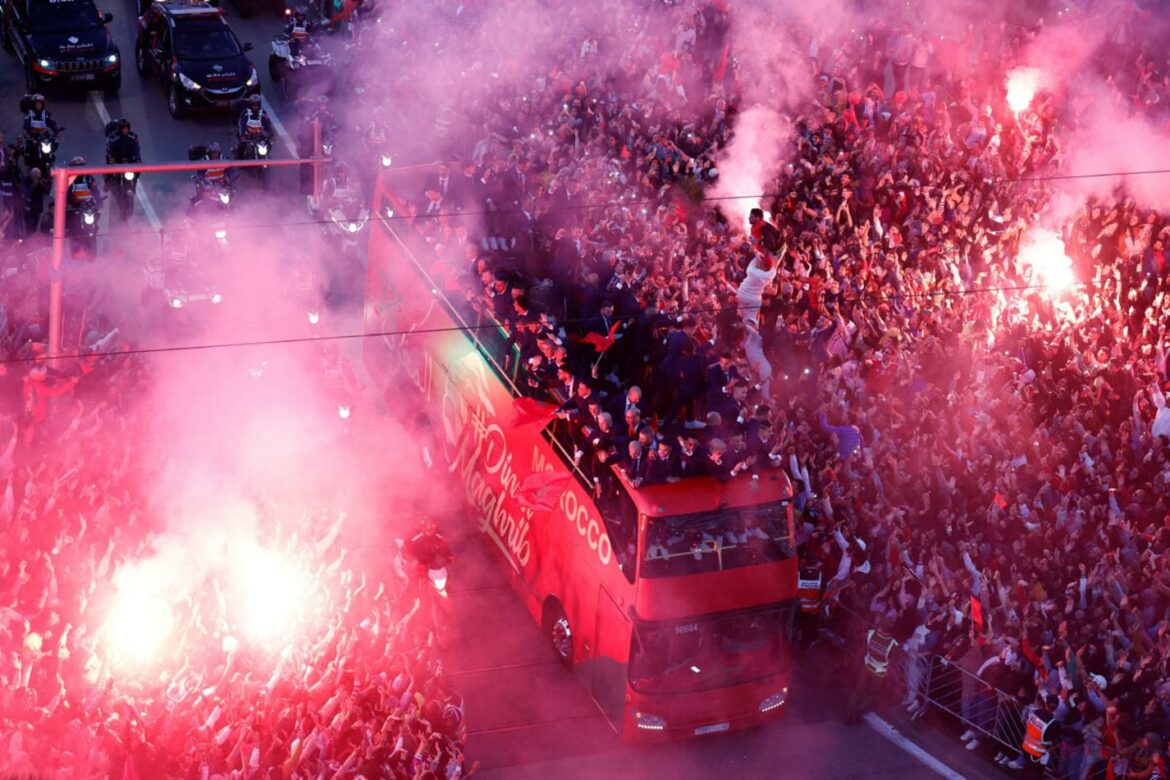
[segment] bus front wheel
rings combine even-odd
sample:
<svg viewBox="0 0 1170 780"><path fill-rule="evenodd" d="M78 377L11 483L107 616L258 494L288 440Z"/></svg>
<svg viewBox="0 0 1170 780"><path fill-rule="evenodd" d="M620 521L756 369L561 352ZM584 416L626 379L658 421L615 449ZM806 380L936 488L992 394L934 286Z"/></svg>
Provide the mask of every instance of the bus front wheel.
<svg viewBox="0 0 1170 780"><path fill-rule="evenodd" d="M567 667L571 667L573 663L573 646L574 640L572 628L568 618L559 602L552 600L546 605L544 625L552 650L559 660Z"/></svg>

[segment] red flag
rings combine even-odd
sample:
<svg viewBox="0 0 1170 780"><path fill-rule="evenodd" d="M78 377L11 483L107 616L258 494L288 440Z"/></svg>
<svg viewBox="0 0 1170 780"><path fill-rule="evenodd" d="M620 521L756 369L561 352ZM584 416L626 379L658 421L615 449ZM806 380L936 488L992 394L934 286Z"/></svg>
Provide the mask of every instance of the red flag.
<svg viewBox="0 0 1170 780"><path fill-rule="evenodd" d="M550 511L555 508L565 486L571 478L568 472L543 471L530 474L524 478L516 495L516 502L524 507L534 510Z"/></svg>
<svg viewBox="0 0 1170 780"><path fill-rule="evenodd" d="M984 622L982 606L979 600L973 595L970 597L971 611L971 617L976 626L980 631L984 630Z"/></svg>
<svg viewBox="0 0 1170 780"><path fill-rule="evenodd" d="M585 343L589 344L595 348L597 352L602 353L606 352L614 343L616 339L615 335L620 323L615 322L609 331L608 335L603 335L595 333L589 333L578 339L579 343Z"/></svg>
<svg viewBox="0 0 1170 780"><path fill-rule="evenodd" d="M518 397L513 399L513 417L510 424L510 428L517 428L536 423L544 424L554 416L558 408L555 404L546 403L530 397Z"/></svg>
<svg viewBox="0 0 1170 780"><path fill-rule="evenodd" d="M1004 497L997 491L993 500L997 506L1001 511L1007 507L1008 503Z"/></svg>
<svg viewBox="0 0 1170 780"><path fill-rule="evenodd" d="M728 64L730 50L730 46L725 46L721 54L719 63L713 75L713 80L717 82L721 81L725 78Z"/></svg>

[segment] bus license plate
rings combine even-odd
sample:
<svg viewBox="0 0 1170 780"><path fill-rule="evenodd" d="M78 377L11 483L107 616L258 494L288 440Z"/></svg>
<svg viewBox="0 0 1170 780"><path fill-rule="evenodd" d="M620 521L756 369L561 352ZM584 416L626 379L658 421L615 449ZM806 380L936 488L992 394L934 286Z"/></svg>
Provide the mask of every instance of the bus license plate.
<svg viewBox="0 0 1170 780"><path fill-rule="evenodd" d="M714 733L724 732L730 729L730 722L724 722L716 724L695 728L694 733L696 736Z"/></svg>

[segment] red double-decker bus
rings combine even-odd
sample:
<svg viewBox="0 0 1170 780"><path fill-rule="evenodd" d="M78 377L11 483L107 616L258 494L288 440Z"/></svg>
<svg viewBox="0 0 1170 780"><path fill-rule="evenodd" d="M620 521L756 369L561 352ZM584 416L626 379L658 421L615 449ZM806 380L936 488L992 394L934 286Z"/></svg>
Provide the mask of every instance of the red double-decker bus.
<svg viewBox="0 0 1170 780"><path fill-rule="evenodd" d="M747 727L779 714L786 705L791 668L790 633L796 605L797 568L789 478L779 469L722 483L706 476L635 489L617 472L616 500L596 501L592 480L577 467L572 448L551 416L531 415L515 383L520 366L507 334L488 314L475 312L439 267L421 260L436 253L403 215L404 202L395 194L417 185L406 175L385 175L378 185L369 251L365 312L365 363L374 379L398 389L407 385L423 398L438 438L436 464L462 482L477 525L496 548L515 588L546 633L553 651L582 678L606 718L627 740L704 735Z"/></svg>

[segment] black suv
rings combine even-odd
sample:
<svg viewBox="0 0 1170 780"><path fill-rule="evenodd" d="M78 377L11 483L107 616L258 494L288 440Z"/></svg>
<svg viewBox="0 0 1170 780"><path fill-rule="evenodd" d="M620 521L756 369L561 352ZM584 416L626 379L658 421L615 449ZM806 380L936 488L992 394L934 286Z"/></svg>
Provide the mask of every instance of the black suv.
<svg viewBox="0 0 1170 780"><path fill-rule="evenodd" d="M261 92L257 71L244 53L253 47L239 42L226 20L224 11L202 0L181 0L177 2L164 2L156 0L140 18L135 51L136 68L141 76L153 74L161 80L168 90L168 109L176 119L197 108L230 107L234 101Z"/></svg>
<svg viewBox="0 0 1170 780"><path fill-rule="evenodd" d="M24 67L28 92L37 92L56 85L100 86L110 92L117 92L121 82L121 60L119 51L105 25L113 18L110 13L101 14L92 0L0 0L0 42L7 51L15 50Z"/></svg>

